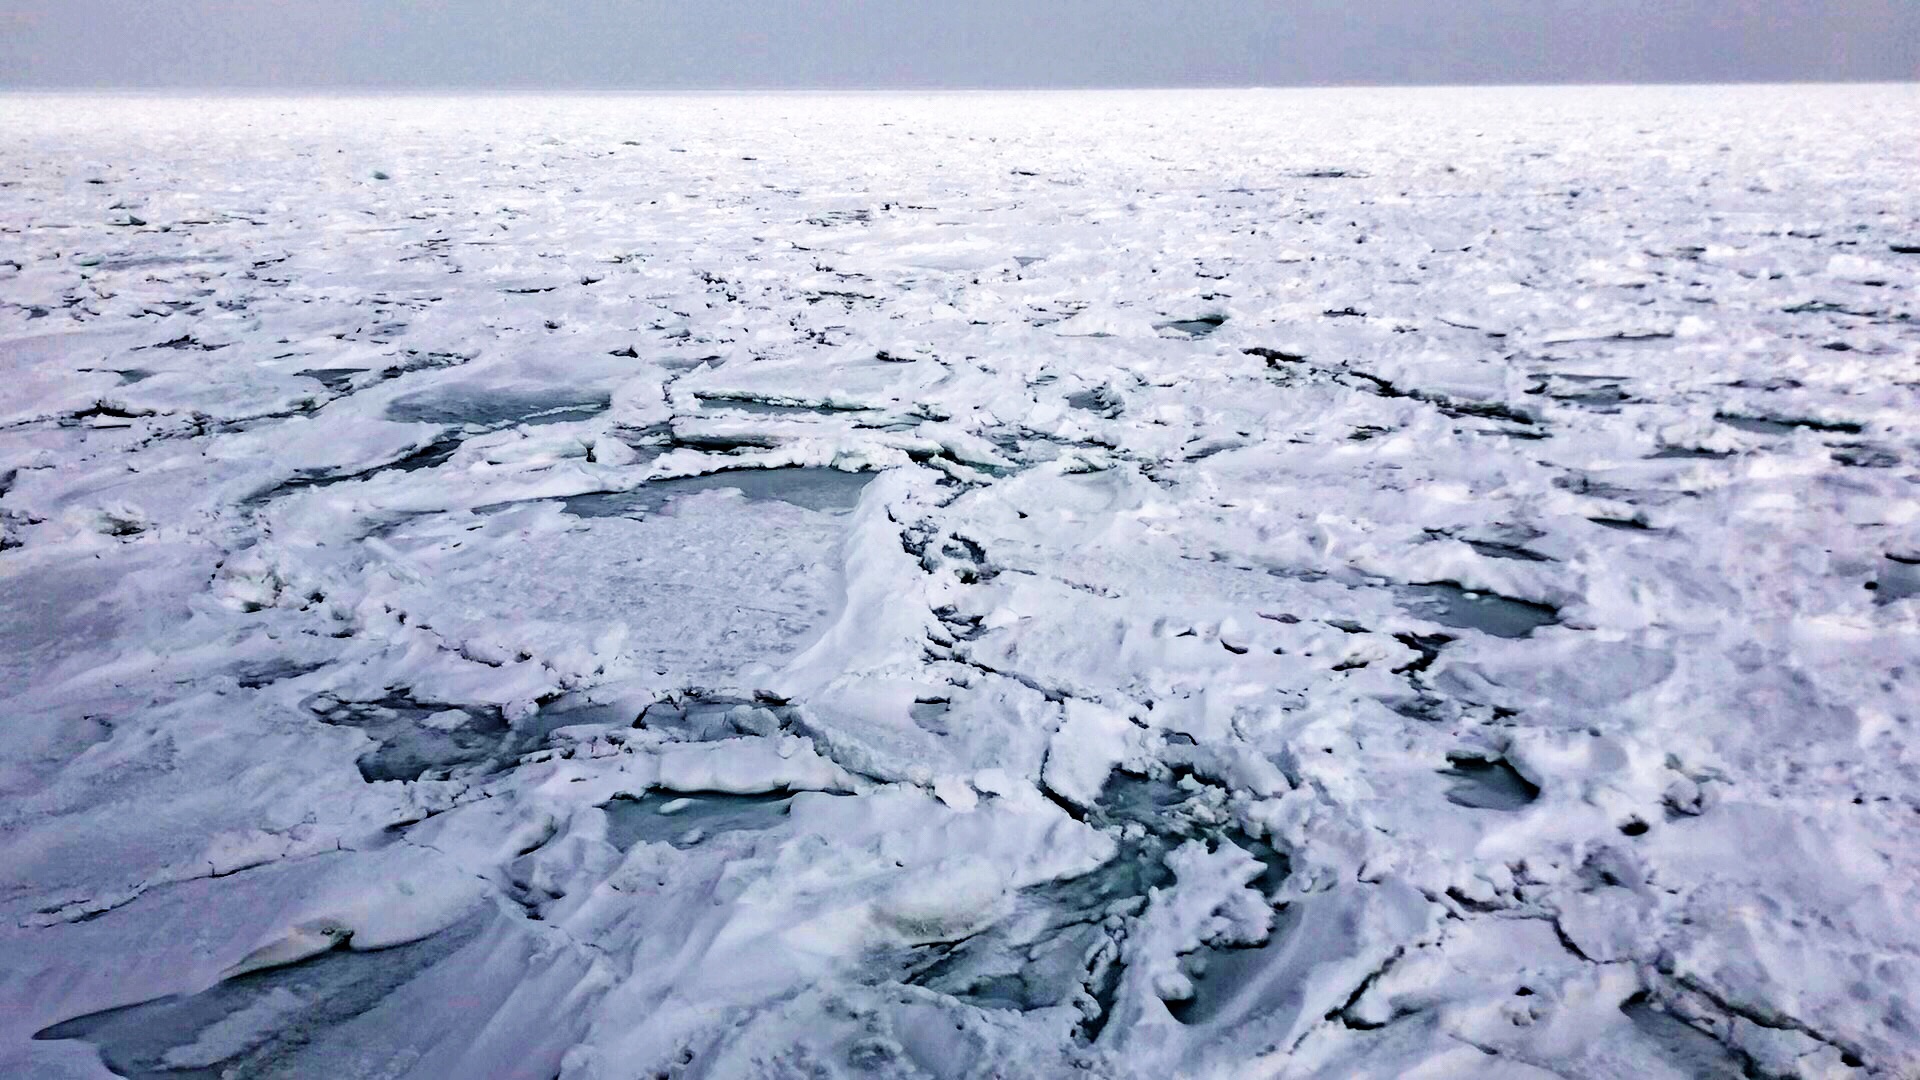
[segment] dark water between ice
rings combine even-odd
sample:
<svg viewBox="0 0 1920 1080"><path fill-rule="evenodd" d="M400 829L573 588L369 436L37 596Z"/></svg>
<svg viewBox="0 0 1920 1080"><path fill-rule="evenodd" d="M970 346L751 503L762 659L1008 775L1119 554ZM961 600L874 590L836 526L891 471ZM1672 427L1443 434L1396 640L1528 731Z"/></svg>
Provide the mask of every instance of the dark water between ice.
<svg viewBox="0 0 1920 1080"><path fill-rule="evenodd" d="M698 476L652 481L632 490L575 496L564 501L566 512L582 518L625 516L656 511L675 498L707 490L736 489L749 499L779 501L821 512L851 511L874 474L845 472L836 469L817 467L786 467L782 468L737 470Z"/></svg>
<svg viewBox="0 0 1920 1080"><path fill-rule="evenodd" d="M1497 637L1513 639L1526 638L1535 630L1558 622L1558 611L1545 605L1488 593L1469 591L1450 581L1402 586L1396 589L1406 607L1415 614L1446 626L1476 630Z"/></svg>
<svg viewBox="0 0 1920 1080"><path fill-rule="evenodd" d="M1174 320L1156 325L1158 328L1175 330L1196 338L1206 336L1212 333L1225 323L1226 317L1218 315L1207 315L1191 319Z"/></svg>
<svg viewBox="0 0 1920 1080"><path fill-rule="evenodd" d="M1539 798L1540 789L1526 779L1505 760L1451 759L1451 767L1441 773L1458 781L1445 793L1448 801L1463 807L1510 812L1522 809Z"/></svg>
<svg viewBox="0 0 1920 1080"><path fill-rule="evenodd" d="M324 1034L375 1008L385 998L477 937L487 916L476 914L457 926L423 940L383 950L359 952L337 949L292 965L235 977L195 995L169 997L80 1017L42 1030L36 1040L78 1039L96 1045L107 1068L129 1080L219 1080L223 1078L312 1075L297 1063L298 1052ZM256 1015L234 1019L222 1030L210 1030L250 1008Z"/></svg>
<svg viewBox="0 0 1920 1080"><path fill-rule="evenodd" d="M749 795L712 794L684 795L652 791L639 799L618 799L601 807L608 817L607 841L622 852L641 842L663 842L684 850L723 834L768 829L779 825L788 815L794 797L792 793Z"/></svg>
<svg viewBox="0 0 1920 1080"><path fill-rule="evenodd" d="M610 398L576 393L551 393L455 389L433 393L425 393L393 402L387 409L387 418L397 422L414 422L492 428L520 425L539 426L588 419L610 408Z"/></svg>
<svg viewBox="0 0 1920 1080"><path fill-rule="evenodd" d="M987 931L947 948L908 980L986 1007L1028 1010L1078 1003L1089 1015L1081 1034L1092 1039L1105 1023L1124 968L1111 919L1143 912L1152 889L1170 884L1174 875L1164 862L1169 851L1192 839L1214 846L1228 841L1251 853L1265 867L1252 886L1271 897L1291 872L1286 856L1221 819L1206 790L1185 787L1172 780L1115 773L1104 786L1098 803L1086 812L1086 820L1117 839L1116 855L1090 873L1021 890L1014 913ZM1246 950L1204 948L1209 957ZM1227 992L1227 983L1219 980L1201 990Z"/></svg>

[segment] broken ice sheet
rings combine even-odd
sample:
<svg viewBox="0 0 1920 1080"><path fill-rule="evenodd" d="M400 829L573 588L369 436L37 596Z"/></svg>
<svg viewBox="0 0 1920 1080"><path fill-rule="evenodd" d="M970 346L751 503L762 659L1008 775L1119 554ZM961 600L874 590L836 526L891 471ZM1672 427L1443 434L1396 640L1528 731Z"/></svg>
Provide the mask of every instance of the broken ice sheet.
<svg viewBox="0 0 1920 1080"><path fill-rule="evenodd" d="M1275 1072L1390 1076L1543 1067L1575 1076L1920 1072L1901 1004L1920 996L1920 926L1907 913L1915 653L1911 444L1915 194L1897 132L1916 128L1913 99L1878 86L1214 93L1017 97L378 99L5 99L0 416L0 908L0 1017L0 1074L101 1054L122 1072L326 1073L499 1074L524 1061L571 1080L776 1073L1151 1077ZM336 903L416 871L377 903L433 942L453 932L429 898L455 888L486 896L491 928L368 1007L343 971L379 972L385 952L335 953L215 984L220 969L324 926L368 928Z"/></svg>

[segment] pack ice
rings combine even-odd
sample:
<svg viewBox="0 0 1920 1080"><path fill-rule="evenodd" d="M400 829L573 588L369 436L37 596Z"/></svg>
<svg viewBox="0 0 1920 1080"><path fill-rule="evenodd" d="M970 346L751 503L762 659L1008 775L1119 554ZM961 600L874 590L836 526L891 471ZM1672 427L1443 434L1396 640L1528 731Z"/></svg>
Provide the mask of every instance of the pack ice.
<svg viewBox="0 0 1920 1080"><path fill-rule="evenodd" d="M1920 107L1912 87L1838 87L759 97L217 98L10 96L0 106L0 1075L20 1077L641 1078L1890 1077L1920 1075L1920 326Z"/></svg>

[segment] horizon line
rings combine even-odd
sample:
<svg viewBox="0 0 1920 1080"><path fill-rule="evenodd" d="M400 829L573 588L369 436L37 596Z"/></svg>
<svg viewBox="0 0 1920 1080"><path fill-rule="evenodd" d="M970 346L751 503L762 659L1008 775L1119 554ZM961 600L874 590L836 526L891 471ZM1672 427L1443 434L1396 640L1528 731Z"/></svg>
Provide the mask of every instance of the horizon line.
<svg viewBox="0 0 1920 1080"><path fill-rule="evenodd" d="M1341 81L1289 83L1211 83L1023 85L1019 84L877 85L660 85L408 84L386 86L357 83L277 85L261 84L110 84L84 85L0 84L0 94L194 95L199 94L270 96L613 95L652 95L673 96L883 94L1050 93L1202 91L1231 92L1314 90L1397 90L1757 87L1832 86L1920 87L1920 72L1909 78L1784 78L1673 80L1572 80L1457 82L1387 82Z"/></svg>

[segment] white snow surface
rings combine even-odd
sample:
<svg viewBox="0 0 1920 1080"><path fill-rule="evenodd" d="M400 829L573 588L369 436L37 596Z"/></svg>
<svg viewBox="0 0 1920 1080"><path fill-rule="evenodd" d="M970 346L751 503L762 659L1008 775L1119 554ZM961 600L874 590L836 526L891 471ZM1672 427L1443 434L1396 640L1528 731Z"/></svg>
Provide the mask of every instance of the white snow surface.
<svg viewBox="0 0 1920 1080"><path fill-rule="evenodd" d="M1030 1078L1920 1076L1920 142L1920 93L1910 86L479 98L0 97L0 1075L32 1077Z"/></svg>

